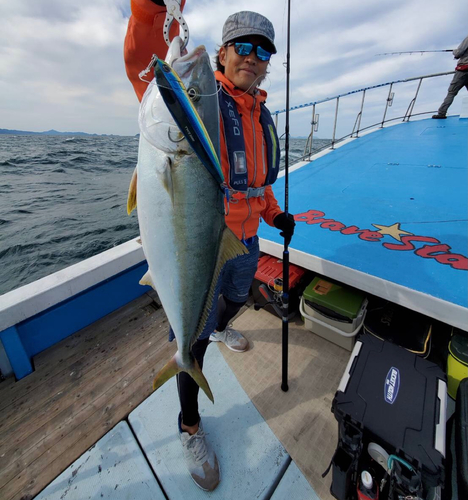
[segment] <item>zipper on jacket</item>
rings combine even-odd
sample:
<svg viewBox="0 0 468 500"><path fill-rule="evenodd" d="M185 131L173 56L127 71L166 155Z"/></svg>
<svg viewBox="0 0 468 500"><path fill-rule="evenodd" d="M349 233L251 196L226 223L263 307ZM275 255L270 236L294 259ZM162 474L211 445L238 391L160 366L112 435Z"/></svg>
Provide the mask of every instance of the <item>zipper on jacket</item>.
<svg viewBox="0 0 468 500"><path fill-rule="evenodd" d="M263 133L262 135L262 155L263 171L263 175L266 175L265 155L265 143L266 145L265 139Z"/></svg>
<svg viewBox="0 0 468 500"><path fill-rule="evenodd" d="M254 163L254 172L253 179L250 185L250 186L254 186L256 178L257 169L256 154L256 133L254 119L254 113L256 105L256 99L254 95L253 98L253 105L251 113L251 120L253 132L253 143L254 149L253 147Z"/></svg>

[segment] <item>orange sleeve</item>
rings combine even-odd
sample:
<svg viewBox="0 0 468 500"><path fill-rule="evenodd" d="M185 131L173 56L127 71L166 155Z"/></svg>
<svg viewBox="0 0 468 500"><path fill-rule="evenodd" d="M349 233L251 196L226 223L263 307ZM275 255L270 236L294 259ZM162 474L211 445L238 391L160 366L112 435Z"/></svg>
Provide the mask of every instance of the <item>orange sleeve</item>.
<svg viewBox="0 0 468 500"><path fill-rule="evenodd" d="M279 214L283 212L283 211L279 206L277 201L275 197L271 186L267 186L265 190L264 198L266 202L266 208L262 211L261 215L265 222L271 226L274 227L273 221L275 217Z"/></svg>
<svg viewBox="0 0 468 500"><path fill-rule="evenodd" d="M166 8L155 4L149 0L131 0L131 8L132 14L129 20L124 45L124 58L127 75L134 88L136 94L140 102L147 87L148 83L140 80L138 74L147 67L153 54L157 54L161 58L165 58L168 48L163 35L163 25L166 14ZM178 35L179 25L175 20L170 30L170 40ZM148 74L146 79L151 80L154 75ZM185 4L185 0L183 0L181 6L182 9Z"/></svg>

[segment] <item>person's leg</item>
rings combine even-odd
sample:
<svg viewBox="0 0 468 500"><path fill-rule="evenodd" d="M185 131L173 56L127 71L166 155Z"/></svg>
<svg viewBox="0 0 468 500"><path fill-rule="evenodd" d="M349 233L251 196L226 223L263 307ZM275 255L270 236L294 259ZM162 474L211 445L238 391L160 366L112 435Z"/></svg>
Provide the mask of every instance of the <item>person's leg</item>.
<svg viewBox="0 0 468 500"><path fill-rule="evenodd" d="M224 296L221 296L218 301L218 318L217 322L216 331L221 331L225 330L231 319L235 317L238 312L247 301L235 302L231 300Z"/></svg>
<svg viewBox="0 0 468 500"><path fill-rule="evenodd" d="M198 399L199 387L190 375L184 372L180 372L177 376L177 384L182 415L181 424L183 430L192 433L188 428L196 428L193 432L196 432L200 418L198 411ZM206 338L201 340L196 341L192 348L192 353L202 370L203 367L203 360L210 339Z"/></svg>
<svg viewBox="0 0 468 500"><path fill-rule="evenodd" d="M187 468L195 484L205 491L213 491L220 482L220 473L219 464L216 455L207 440L198 411L198 399L199 387L188 374L182 372L177 375L177 383L181 408L179 416L179 435ZM192 353L202 369L204 356L209 342L208 338L196 340L192 348Z"/></svg>
<svg viewBox="0 0 468 500"><path fill-rule="evenodd" d="M460 71L456 71L449 87L447 95L440 107L439 107L437 115L441 116L445 116L449 107L452 103L454 99L462 87L466 85L466 77L464 73Z"/></svg>
<svg viewBox="0 0 468 500"><path fill-rule="evenodd" d="M210 341L221 341L230 349L237 352L243 352L248 349L248 342L242 334L229 326L229 322L231 321L248 299L250 288L256 272L258 264L259 251L258 238L255 237L251 245L247 246L249 254L240 256L227 263L223 280L221 292L222 294L218 302L218 323L216 329L210 337Z"/></svg>

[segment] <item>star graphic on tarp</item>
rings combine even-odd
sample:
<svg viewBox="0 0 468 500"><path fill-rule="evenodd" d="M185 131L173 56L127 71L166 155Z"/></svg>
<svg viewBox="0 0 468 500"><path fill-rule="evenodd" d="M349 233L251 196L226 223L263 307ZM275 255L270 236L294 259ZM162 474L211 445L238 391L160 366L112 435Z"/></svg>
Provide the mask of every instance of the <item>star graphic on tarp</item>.
<svg viewBox="0 0 468 500"><path fill-rule="evenodd" d="M400 229L400 223L395 223L394 225L388 226L373 224L372 225L377 228L378 228L380 233L384 235L389 235L398 241L401 241L401 235L411 235L414 233L407 232Z"/></svg>

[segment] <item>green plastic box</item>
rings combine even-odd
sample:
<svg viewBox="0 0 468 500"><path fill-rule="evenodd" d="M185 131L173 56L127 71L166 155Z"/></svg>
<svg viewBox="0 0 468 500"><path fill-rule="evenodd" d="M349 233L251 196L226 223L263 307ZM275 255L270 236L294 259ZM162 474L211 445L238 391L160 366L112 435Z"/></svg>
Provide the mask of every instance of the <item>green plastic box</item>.
<svg viewBox="0 0 468 500"><path fill-rule="evenodd" d="M317 307L313 307L328 316L338 320L351 322L358 316L365 297L364 293L357 290L339 285L317 276L307 287L303 294L306 303L309 302Z"/></svg>

